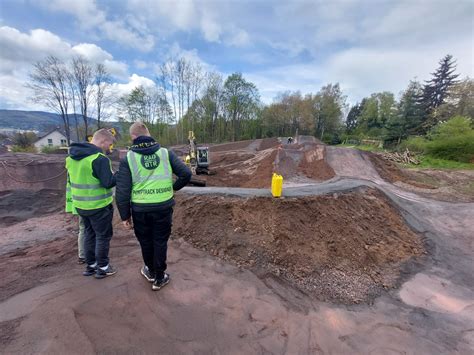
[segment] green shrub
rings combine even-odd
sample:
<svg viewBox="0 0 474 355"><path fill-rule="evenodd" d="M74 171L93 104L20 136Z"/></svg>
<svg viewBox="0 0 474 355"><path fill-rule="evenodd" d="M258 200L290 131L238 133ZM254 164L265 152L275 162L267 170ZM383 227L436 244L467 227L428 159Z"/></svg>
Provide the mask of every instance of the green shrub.
<svg viewBox="0 0 474 355"><path fill-rule="evenodd" d="M435 140L439 138L447 138L460 135L463 135L472 131L471 123L471 119L466 117L460 116L455 116L445 122L442 122L436 125L430 133L431 139Z"/></svg>
<svg viewBox="0 0 474 355"><path fill-rule="evenodd" d="M42 146L41 149L41 153L50 154L55 154L59 152L60 151L60 147L58 146Z"/></svg>
<svg viewBox="0 0 474 355"><path fill-rule="evenodd" d="M418 153L425 153L426 151L428 141L425 138L421 137L411 137L406 140L400 143L399 150L404 151L407 147L411 152Z"/></svg>
<svg viewBox="0 0 474 355"><path fill-rule="evenodd" d="M12 152L29 153L37 153L37 150L35 146L33 145L25 146L13 145L12 148Z"/></svg>
<svg viewBox="0 0 474 355"><path fill-rule="evenodd" d="M449 136L440 135L426 144L426 153L434 157L444 159L468 163L474 161L474 131L472 130L466 133Z"/></svg>
<svg viewBox="0 0 474 355"><path fill-rule="evenodd" d="M431 139L425 143L425 152L435 158L444 159L460 162L468 163L474 161L474 130L472 127L471 119L463 116L456 116L447 121L440 123L433 128L429 135Z"/></svg>

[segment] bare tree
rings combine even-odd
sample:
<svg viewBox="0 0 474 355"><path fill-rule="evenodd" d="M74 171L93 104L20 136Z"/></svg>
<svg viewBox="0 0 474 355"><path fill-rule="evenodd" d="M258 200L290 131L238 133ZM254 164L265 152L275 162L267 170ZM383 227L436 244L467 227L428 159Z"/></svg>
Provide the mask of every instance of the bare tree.
<svg viewBox="0 0 474 355"><path fill-rule="evenodd" d="M109 88L111 80L109 73L103 64L97 64L95 68L95 76L94 80L95 90L95 100L97 112L97 128L100 129L101 127L101 120L103 117L103 106L107 99L107 89Z"/></svg>
<svg viewBox="0 0 474 355"><path fill-rule="evenodd" d="M29 75L30 82L25 85L33 91L33 100L46 106L56 112L61 116L68 145L70 144L70 127L68 110L70 98L68 87L68 72L64 62L54 56L48 56L45 60L36 62L34 65L33 70Z"/></svg>
<svg viewBox="0 0 474 355"><path fill-rule="evenodd" d="M81 57L75 57L72 62L72 71L76 87L76 92L77 92L80 105L81 114L83 118L85 132L86 137L88 133L88 109L91 98L92 92L92 87L94 82L94 78L93 69L89 62L85 58Z"/></svg>
<svg viewBox="0 0 474 355"><path fill-rule="evenodd" d="M188 63L185 73L185 81L184 83L186 90L187 111L189 111L191 104L196 101L197 98L202 85L203 80L202 69L199 63ZM191 121L191 129L194 130L194 117Z"/></svg>
<svg viewBox="0 0 474 355"><path fill-rule="evenodd" d="M76 99L78 96L76 90L74 75L69 71L67 73L67 78L68 86L70 101L72 105L74 120L75 129L76 133L76 138L78 142L81 141L79 130L79 125L77 116L76 105Z"/></svg>
<svg viewBox="0 0 474 355"><path fill-rule="evenodd" d="M179 141L178 132L178 125L179 115L177 107L177 99L176 95L174 74L175 72L174 68L175 64L174 61L170 60L160 65L160 75L157 80L162 88L162 91L166 97L170 96L172 105L172 116L175 126L176 143L180 142Z"/></svg>

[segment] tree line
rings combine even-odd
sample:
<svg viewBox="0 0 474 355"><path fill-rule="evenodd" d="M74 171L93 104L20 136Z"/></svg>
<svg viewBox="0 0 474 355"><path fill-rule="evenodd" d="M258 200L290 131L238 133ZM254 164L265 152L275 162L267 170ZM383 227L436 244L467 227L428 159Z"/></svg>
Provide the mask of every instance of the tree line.
<svg viewBox="0 0 474 355"><path fill-rule="evenodd" d="M447 55L439 61L439 67L431 75L431 79L422 83L416 80L412 80L401 94L398 102L392 93L388 92L375 93L352 106L347 116L345 124L347 134L357 137L376 137L382 139L386 145L393 145L410 136L424 136L434 129L439 123L444 122L455 116L463 116L472 120L474 116L474 81L469 78L458 80L459 74L455 73L456 66L452 55Z"/></svg>
<svg viewBox="0 0 474 355"><path fill-rule="evenodd" d="M93 66L80 56L65 64L53 56L35 64L29 85L35 91L35 99L44 103L62 115L66 132L70 131L70 118L74 117L77 131L77 117L82 118L85 132L89 132L86 117L90 116L92 106L100 127L104 114L113 106L124 128L132 122L139 120L148 124L154 136L165 145L186 143L188 132L192 129L200 142L219 142L280 136L292 136L297 133L313 135L326 142L337 143L347 139L360 139L369 138L382 140L388 145L394 145L412 135L425 135L439 123L457 115L474 118L474 84L472 79L459 80L454 59L448 54L440 62L431 79L423 83L413 79L397 99L393 93L387 91L374 93L350 107L339 83L329 83L315 93L285 92L278 95L271 104L265 105L261 102L258 88L240 73L234 73L225 78L219 73L204 70L200 65L183 58L166 60L159 67L154 86L150 87L139 86L124 96L116 97L110 88L110 75L102 65Z"/></svg>
<svg viewBox="0 0 474 355"><path fill-rule="evenodd" d="M83 140L91 130L90 124L92 115L97 121L97 126L94 130L100 128L104 120L109 117L107 107L113 104L115 100L111 91L111 75L103 64L93 64L83 57L78 56L69 61L64 61L54 56L49 56L45 59L35 63L29 75L29 80L26 86L31 89L33 94L32 98L34 102L40 103L59 114L63 122L64 131L69 145L73 137L78 141Z"/></svg>

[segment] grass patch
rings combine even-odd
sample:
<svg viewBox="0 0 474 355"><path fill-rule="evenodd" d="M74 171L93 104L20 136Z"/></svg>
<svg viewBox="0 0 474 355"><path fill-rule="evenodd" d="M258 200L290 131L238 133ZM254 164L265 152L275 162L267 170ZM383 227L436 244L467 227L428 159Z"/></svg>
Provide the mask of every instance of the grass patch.
<svg viewBox="0 0 474 355"><path fill-rule="evenodd" d="M365 151L378 152L385 152L386 150L382 148L377 147L372 145L363 145L345 144L338 144L337 146L341 147L352 148L361 150Z"/></svg>
<svg viewBox="0 0 474 355"><path fill-rule="evenodd" d="M468 163L464 163L451 160L442 159L434 157L427 155L419 156L420 163L419 165L409 164L403 164L403 166L410 168L425 168L446 169L453 169L474 170L474 164Z"/></svg>

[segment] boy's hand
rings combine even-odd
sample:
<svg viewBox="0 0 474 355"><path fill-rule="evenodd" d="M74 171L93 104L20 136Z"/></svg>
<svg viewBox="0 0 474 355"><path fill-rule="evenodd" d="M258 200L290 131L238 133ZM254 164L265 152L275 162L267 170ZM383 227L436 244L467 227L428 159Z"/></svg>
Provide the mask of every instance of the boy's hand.
<svg viewBox="0 0 474 355"><path fill-rule="evenodd" d="M133 229L133 224L131 218L128 219L124 221L122 221L122 223L125 228L126 229L130 230Z"/></svg>

